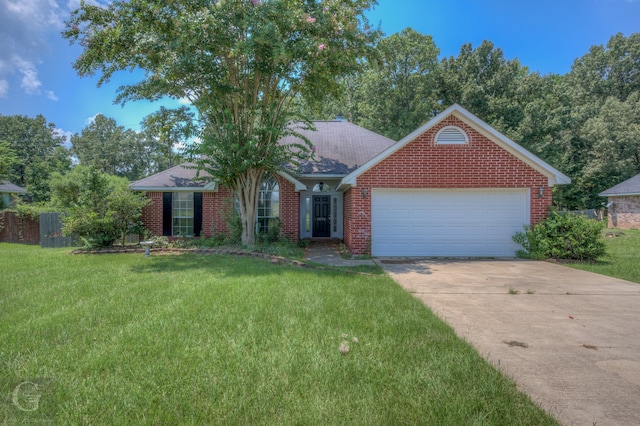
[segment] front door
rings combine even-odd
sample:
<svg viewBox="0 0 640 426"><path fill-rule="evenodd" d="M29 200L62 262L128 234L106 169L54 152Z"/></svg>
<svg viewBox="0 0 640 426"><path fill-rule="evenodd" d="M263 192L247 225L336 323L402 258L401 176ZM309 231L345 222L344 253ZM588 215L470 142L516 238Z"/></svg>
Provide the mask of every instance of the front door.
<svg viewBox="0 0 640 426"><path fill-rule="evenodd" d="M330 196L326 196L313 196L313 237L330 237Z"/></svg>

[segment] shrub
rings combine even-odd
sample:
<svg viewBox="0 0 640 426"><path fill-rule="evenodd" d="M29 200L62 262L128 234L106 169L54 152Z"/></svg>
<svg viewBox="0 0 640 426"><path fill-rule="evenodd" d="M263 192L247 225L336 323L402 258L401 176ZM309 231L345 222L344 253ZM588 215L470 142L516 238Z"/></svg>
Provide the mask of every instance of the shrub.
<svg viewBox="0 0 640 426"><path fill-rule="evenodd" d="M240 242L242 233L242 222L241 218L239 214L231 214L227 219L227 224L229 231L228 240L227 242L231 243Z"/></svg>
<svg viewBox="0 0 640 426"><path fill-rule="evenodd" d="M61 207L66 207L68 214L63 220L63 235L77 234L84 242L87 247L96 248L111 246L119 237L122 241L123 246L127 234L132 232L139 233L142 225L140 220L143 208L149 201L143 194L135 193L127 188L127 181L117 177L103 174L92 168L81 168L75 173L78 183L77 188L69 191L64 191L65 195L57 198L70 204L65 206L60 202ZM69 180L54 186L54 199L62 189L71 187L73 182Z"/></svg>
<svg viewBox="0 0 640 426"><path fill-rule="evenodd" d="M546 219L531 227L525 227L525 231L516 233L513 238L514 242L521 244L524 250L519 250L517 256L538 259L552 258L559 259L569 259L585 261L591 261L605 254L605 245L601 235L602 231L606 226L605 222L599 222L580 215L572 214L563 214L553 211Z"/></svg>
<svg viewBox="0 0 640 426"><path fill-rule="evenodd" d="M278 218L274 218L269 220L267 232L261 232L257 234L257 242L265 244L272 243L276 243L282 240L281 229L281 223Z"/></svg>

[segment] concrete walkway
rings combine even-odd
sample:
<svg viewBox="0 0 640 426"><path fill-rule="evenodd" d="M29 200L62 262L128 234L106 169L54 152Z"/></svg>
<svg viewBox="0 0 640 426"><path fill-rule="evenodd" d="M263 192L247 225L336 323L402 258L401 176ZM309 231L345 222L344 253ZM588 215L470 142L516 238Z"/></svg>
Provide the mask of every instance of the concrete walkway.
<svg viewBox="0 0 640 426"><path fill-rule="evenodd" d="M457 334L469 342L492 364L513 378L521 389L565 425L640 425L640 285L545 262L523 261L409 261L382 259L382 265L392 278L422 301L456 330Z"/></svg>
<svg viewBox="0 0 640 426"><path fill-rule="evenodd" d="M305 256L305 260L320 264L332 266L345 266L376 265L372 259L343 259L340 255L337 244L321 244L313 243L306 249Z"/></svg>

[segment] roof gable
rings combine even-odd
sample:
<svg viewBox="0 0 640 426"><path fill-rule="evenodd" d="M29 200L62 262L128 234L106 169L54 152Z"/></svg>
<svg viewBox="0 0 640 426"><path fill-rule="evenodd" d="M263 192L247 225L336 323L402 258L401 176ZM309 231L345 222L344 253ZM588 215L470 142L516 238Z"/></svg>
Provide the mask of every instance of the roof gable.
<svg viewBox="0 0 640 426"><path fill-rule="evenodd" d="M606 190L599 194L601 196L612 196L635 195L640 195L640 174L637 175L618 184Z"/></svg>
<svg viewBox="0 0 640 426"><path fill-rule="evenodd" d="M455 104L442 112L392 146L377 155L361 167L347 175L342 181L340 185L347 185L356 186L358 177L407 145L429 130L436 126L450 116L454 116L508 152L548 178L549 186L557 184L567 184L571 182L568 177L521 146L511 140L459 105Z"/></svg>

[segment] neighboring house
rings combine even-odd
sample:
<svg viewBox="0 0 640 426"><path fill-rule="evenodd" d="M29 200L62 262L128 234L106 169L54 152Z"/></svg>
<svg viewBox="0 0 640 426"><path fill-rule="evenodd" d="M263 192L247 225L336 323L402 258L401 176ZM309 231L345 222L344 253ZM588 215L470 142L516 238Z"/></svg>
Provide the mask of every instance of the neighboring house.
<svg viewBox="0 0 640 426"><path fill-rule="evenodd" d="M640 174L639 174L613 187L606 190L598 195L608 198L608 223L609 227L621 228L625 229L634 228L640 228Z"/></svg>
<svg viewBox="0 0 640 426"><path fill-rule="evenodd" d="M14 199L18 194L26 193L25 189L10 182L6 180L0 180L0 208L5 208L13 205Z"/></svg>
<svg viewBox="0 0 640 426"><path fill-rule="evenodd" d="M282 173L269 177L263 185L260 196L257 228L264 232L278 217L282 234L294 241L306 238L335 238L343 240L353 254L370 253L375 256L474 256L511 257L519 247L512 240L512 236L526 225L534 224L544 218L552 200L551 186L570 183L570 179L458 105L453 105L399 142L394 141L345 121L322 121L314 123L317 131L303 131L313 145L316 161L303 163L301 173ZM209 235L227 231L227 219L233 211L233 196L228 189L215 183L194 181L196 170L181 165L133 183L131 189L145 191L152 202L143 211L143 222L156 235Z"/></svg>

